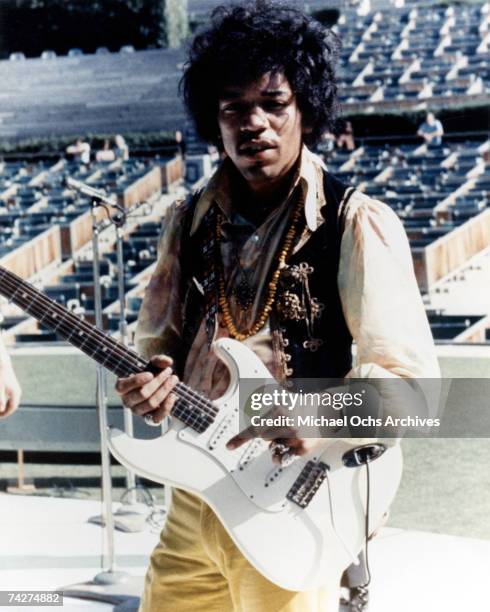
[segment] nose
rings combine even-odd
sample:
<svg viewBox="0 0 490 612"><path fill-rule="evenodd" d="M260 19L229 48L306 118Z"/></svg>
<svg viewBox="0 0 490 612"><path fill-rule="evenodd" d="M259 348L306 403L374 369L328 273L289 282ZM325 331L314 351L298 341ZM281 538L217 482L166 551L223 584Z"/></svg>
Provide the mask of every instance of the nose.
<svg viewBox="0 0 490 612"><path fill-rule="evenodd" d="M249 131L253 132L262 131L266 129L268 125L268 122L266 114L260 106L257 105L250 108L248 112L244 114L242 123L241 127L241 131Z"/></svg>

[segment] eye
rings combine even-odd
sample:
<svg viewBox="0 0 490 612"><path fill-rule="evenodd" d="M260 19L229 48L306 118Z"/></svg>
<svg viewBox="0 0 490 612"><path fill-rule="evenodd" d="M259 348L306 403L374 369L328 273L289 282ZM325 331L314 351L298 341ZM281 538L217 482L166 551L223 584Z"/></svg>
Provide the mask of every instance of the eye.
<svg viewBox="0 0 490 612"><path fill-rule="evenodd" d="M241 112L243 105L239 105L241 104L234 102L236 103L230 103L223 105L222 109L220 110L224 113L229 114Z"/></svg>
<svg viewBox="0 0 490 612"><path fill-rule="evenodd" d="M275 111L283 109L286 105L284 102L279 101L275 100L270 100L272 101L265 102L263 106L265 110L271 111Z"/></svg>

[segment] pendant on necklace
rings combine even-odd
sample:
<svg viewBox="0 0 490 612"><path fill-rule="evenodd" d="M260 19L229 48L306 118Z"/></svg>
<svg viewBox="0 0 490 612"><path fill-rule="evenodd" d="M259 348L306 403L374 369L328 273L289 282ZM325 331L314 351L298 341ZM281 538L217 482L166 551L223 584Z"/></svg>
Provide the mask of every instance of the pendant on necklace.
<svg viewBox="0 0 490 612"><path fill-rule="evenodd" d="M251 289L246 279L242 279L238 286L234 288L233 293L239 305L243 310L247 310L252 306L253 302L253 294Z"/></svg>

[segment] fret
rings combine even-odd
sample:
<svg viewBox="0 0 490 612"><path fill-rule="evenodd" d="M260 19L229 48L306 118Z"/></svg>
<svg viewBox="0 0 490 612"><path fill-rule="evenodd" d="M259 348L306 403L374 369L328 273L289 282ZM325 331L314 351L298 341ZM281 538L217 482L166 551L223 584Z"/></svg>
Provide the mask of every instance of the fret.
<svg viewBox="0 0 490 612"><path fill-rule="evenodd" d="M61 337L118 376L126 377L131 374L139 373L149 368L149 364L136 353L55 301L49 298L27 282L0 266L0 294L5 296L45 326L55 331ZM210 401L182 383L180 381L173 391L179 398L172 412L174 416L199 433L204 432L214 421L217 411Z"/></svg>
<svg viewBox="0 0 490 612"><path fill-rule="evenodd" d="M19 287L17 287L12 294L8 295L8 297L9 301L13 302L14 301L16 292L21 288Z"/></svg>
<svg viewBox="0 0 490 612"><path fill-rule="evenodd" d="M37 304L37 296L35 295L25 302L20 304L23 310L24 310L29 314L33 314L31 315L35 316L35 314L31 312L32 307L35 307ZM28 296L28 294L25 290L20 297L16 298L18 302L21 302L21 297L22 299L22 300L26 300Z"/></svg>
<svg viewBox="0 0 490 612"><path fill-rule="evenodd" d="M108 359L110 359L113 352L112 348L111 348L104 345L103 346L96 349L96 351L93 356L96 360L97 359L100 364L105 366ZM100 354L101 360L99 361L98 359L99 355L97 355L97 353L102 353Z"/></svg>
<svg viewBox="0 0 490 612"><path fill-rule="evenodd" d="M49 327L53 329L53 331L58 331L59 324L57 318L56 313L47 311L47 312L40 317L39 321L42 323L46 323Z"/></svg>
<svg viewBox="0 0 490 612"><path fill-rule="evenodd" d="M206 430L209 425L214 421L210 414L205 414L202 410L194 406L190 406L186 399L184 402L180 402L173 407L172 414L174 416L196 431L200 433Z"/></svg>
<svg viewBox="0 0 490 612"><path fill-rule="evenodd" d="M74 332L75 334L76 328L72 326L71 327L71 328L67 335L65 337L66 340L70 342L71 342ZM56 313L54 316L56 317Z"/></svg>
<svg viewBox="0 0 490 612"><path fill-rule="evenodd" d="M87 344L94 341L92 334L88 331L75 327L69 334L69 342L81 350L86 354L93 356L96 352L91 345Z"/></svg>

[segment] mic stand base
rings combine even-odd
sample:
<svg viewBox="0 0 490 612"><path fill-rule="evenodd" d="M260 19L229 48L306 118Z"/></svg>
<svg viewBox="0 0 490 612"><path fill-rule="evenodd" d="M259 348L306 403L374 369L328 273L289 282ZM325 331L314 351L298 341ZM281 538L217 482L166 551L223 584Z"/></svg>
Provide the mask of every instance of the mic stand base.
<svg viewBox="0 0 490 612"><path fill-rule="evenodd" d="M93 583L99 585L111 585L123 583L129 579L130 575L126 572L118 570L109 570L107 571L103 571L94 576Z"/></svg>

